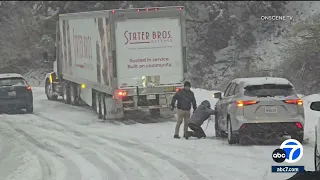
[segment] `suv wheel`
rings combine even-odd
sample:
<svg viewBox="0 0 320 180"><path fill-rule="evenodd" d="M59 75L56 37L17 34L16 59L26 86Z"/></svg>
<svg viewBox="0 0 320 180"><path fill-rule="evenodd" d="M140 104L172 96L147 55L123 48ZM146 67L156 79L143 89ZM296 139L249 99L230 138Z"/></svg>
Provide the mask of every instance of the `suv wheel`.
<svg viewBox="0 0 320 180"><path fill-rule="evenodd" d="M315 171L320 171L320 155L317 149L317 144L315 144L314 153L314 159Z"/></svg>
<svg viewBox="0 0 320 180"><path fill-rule="evenodd" d="M31 105L27 107L26 110L27 113L33 113L33 105Z"/></svg>
<svg viewBox="0 0 320 180"><path fill-rule="evenodd" d="M315 141L314 154L314 161L315 171L320 171L320 156L319 152L317 148L317 140Z"/></svg>
<svg viewBox="0 0 320 180"><path fill-rule="evenodd" d="M221 131L219 127L218 119L216 117L215 119L215 136L218 137L222 137Z"/></svg>
<svg viewBox="0 0 320 180"><path fill-rule="evenodd" d="M235 134L233 134L232 129L231 121L229 118L227 121L228 137L228 143L231 144L235 144L239 143L239 139L237 135Z"/></svg>

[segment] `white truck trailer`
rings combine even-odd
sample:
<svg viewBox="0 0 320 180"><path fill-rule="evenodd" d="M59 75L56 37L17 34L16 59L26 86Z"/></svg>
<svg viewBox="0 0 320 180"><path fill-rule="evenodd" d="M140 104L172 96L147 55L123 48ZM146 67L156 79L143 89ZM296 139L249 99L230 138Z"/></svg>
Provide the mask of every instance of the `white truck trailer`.
<svg viewBox="0 0 320 180"><path fill-rule="evenodd" d="M56 53L53 59L48 58L48 52L44 52L44 62L53 62L54 71L45 76L45 92L49 100L55 100L61 95L65 103L75 105L88 104L98 113L99 118L108 119L114 119L123 118L126 111L148 109L152 115L160 115L160 109L169 108L171 100L175 92L182 88L187 71L186 54L186 33L183 7L161 7L138 9L125 9L85 12L59 15L56 33Z"/></svg>

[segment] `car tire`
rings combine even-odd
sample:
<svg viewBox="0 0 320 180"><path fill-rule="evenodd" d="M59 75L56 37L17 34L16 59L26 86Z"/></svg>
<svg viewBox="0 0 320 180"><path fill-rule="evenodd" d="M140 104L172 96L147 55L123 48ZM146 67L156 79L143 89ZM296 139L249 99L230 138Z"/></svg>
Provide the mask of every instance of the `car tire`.
<svg viewBox="0 0 320 180"><path fill-rule="evenodd" d="M215 115L215 136L218 137L222 137L221 131L219 127L218 120Z"/></svg>
<svg viewBox="0 0 320 180"><path fill-rule="evenodd" d="M320 155L317 148L317 144L315 142L314 153L314 161L315 171L320 171Z"/></svg>
<svg viewBox="0 0 320 180"><path fill-rule="evenodd" d="M98 119L102 119L102 110L101 99L101 95L100 94L102 93L96 92L95 93L95 97L96 107L96 111L98 114Z"/></svg>
<svg viewBox="0 0 320 180"><path fill-rule="evenodd" d="M65 104L70 104L70 93L69 84L68 83L64 83L63 86L63 100Z"/></svg>
<svg viewBox="0 0 320 180"><path fill-rule="evenodd" d="M52 84L50 86L50 82L47 80L45 84L45 93L46 95L48 100L53 100L53 101L57 100L58 96L56 95L51 94L53 93Z"/></svg>
<svg viewBox="0 0 320 180"><path fill-rule="evenodd" d="M318 149L317 148L317 133L315 130L315 137L316 137L314 149L314 163L315 171L320 171L320 154Z"/></svg>
<svg viewBox="0 0 320 180"><path fill-rule="evenodd" d="M106 111L107 113L106 108L106 103L105 99L106 95L103 93L101 93L101 109L102 119L105 120L106 120L106 115L107 117Z"/></svg>
<svg viewBox="0 0 320 180"><path fill-rule="evenodd" d="M292 139L296 139L297 140L301 143L303 142L304 138L304 132L300 133L293 133L291 136Z"/></svg>
<svg viewBox="0 0 320 180"><path fill-rule="evenodd" d="M28 106L26 109L26 112L29 113L33 113L33 105L30 105L32 106Z"/></svg>
<svg viewBox="0 0 320 180"><path fill-rule="evenodd" d="M228 142L231 146L231 144L235 144L239 143L239 139L238 135L234 134L233 133L232 128L231 121L229 118L227 121L228 137Z"/></svg>
<svg viewBox="0 0 320 180"><path fill-rule="evenodd" d="M77 88L76 90L77 86L76 84L71 84L70 87L70 104L76 106L79 104L78 101L78 97Z"/></svg>

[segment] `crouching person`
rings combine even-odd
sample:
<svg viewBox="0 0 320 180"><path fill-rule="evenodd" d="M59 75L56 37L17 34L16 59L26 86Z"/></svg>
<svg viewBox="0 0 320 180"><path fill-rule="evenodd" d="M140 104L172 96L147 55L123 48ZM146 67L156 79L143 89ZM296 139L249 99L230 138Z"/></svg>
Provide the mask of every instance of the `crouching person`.
<svg viewBox="0 0 320 180"><path fill-rule="evenodd" d="M201 138L205 138L206 136L205 132L204 131L201 127L201 126L210 116L215 114L215 111L212 109L209 101L205 100L198 107L192 115L189 121L188 126L192 131L188 131L188 137L192 136L194 137Z"/></svg>

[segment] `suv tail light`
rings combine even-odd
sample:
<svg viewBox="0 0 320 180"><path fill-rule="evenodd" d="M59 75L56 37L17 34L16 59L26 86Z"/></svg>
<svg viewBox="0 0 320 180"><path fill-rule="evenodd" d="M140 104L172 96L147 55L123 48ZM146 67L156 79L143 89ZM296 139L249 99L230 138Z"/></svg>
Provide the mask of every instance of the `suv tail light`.
<svg viewBox="0 0 320 180"><path fill-rule="evenodd" d="M31 91L31 86L27 86L26 89L29 91Z"/></svg>
<svg viewBox="0 0 320 180"><path fill-rule="evenodd" d="M256 104L259 102L257 101L236 101L237 106L240 107L251 105Z"/></svg>
<svg viewBox="0 0 320 180"><path fill-rule="evenodd" d="M298 128L301 129L303 128L302 124L298 122L295 123Z"/></svg>
<svg viewBox="0 0 320 180"><path fill-rule="evenodd" d="M303 100L301 99L294 99L292 100L285 100L284 102L288 104L294 104L299 105L303 105Z"/></svg>

